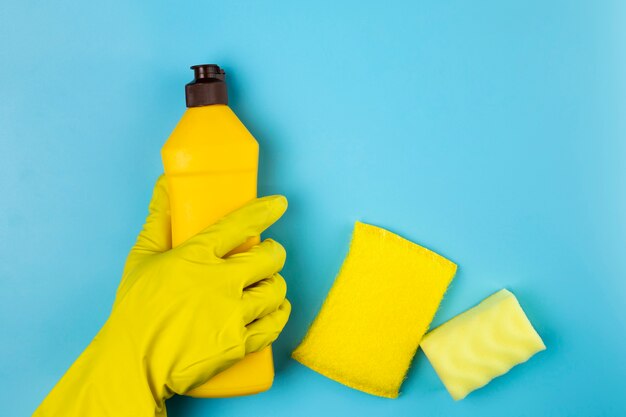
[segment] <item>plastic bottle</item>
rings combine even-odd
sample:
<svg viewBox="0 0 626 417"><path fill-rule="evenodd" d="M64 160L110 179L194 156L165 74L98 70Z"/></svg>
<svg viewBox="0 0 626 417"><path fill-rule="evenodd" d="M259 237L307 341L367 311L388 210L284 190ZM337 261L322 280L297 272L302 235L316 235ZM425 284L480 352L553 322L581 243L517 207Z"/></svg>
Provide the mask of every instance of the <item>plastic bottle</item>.
<svg viewBox="0 0 626 417"><path fill-rule="evenodd" d="M161 151L164 168L169 187L172 225L172 245L176 246L230 212L240 207L257 196L258 143L229 107L224 72L218 65L193 65L195 80L186 85L186 99L187 109ZM188 396L209 398L238 396L258 393L271 388L274 374L271 346L262 351L248 355L241 361L217 375L205 384L189 392ZM259 242L259 237L251 239L232 253L245 250Z"/></svg>

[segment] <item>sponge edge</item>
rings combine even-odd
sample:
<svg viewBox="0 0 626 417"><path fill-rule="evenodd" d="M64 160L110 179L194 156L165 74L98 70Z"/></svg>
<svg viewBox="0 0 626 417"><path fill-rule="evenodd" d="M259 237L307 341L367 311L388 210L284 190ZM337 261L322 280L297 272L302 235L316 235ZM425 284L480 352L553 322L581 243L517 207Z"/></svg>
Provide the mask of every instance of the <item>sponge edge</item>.
<svg viewBox="0 0 626 417"><path fill-rule="evenodd" d="M456 271L455 264L433 252L379 227L356 222L349 252L323 306L304 339L291 355L294 359L325 376L350 387L378 396L396 398L403 380L422 337L427 330L448 286Z"/></svg>
<svg viewBox="0 0 626 417"><path fill-rule="evenodd" d="M490 296L474 307L448 321L427 334L421 342L421 347L454 400L463 399L471 392L489 383L492 379L509 371L513 366L526 361L536 353L545 349L544 343L528 319L514 295L505 288Z"/></svg>

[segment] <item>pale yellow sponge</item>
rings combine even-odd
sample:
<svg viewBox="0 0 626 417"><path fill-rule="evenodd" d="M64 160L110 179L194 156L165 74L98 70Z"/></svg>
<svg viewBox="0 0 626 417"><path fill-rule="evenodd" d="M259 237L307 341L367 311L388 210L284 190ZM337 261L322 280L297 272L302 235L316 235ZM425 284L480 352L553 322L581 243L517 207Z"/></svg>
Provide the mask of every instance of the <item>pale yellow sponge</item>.
<svg viewBox="0 0 626 417"><path fill-rule="evenodd" d="M455 264L433 252L381 228L357 222L354 231L348 255L319 313L304 339L292 354L293 358L314 370L345 385L374 395L395 398L420 342L430 323L456 270Z"/></svg>
<svg viewBox="0 0 626 417"><path fill-rule="evenodd" d="M505 288L487 298L478 305L455 317L424 336L420 345L452 397L456 400L463 399L471 392L485 385L494 378L506 373L514 366L526 361L536 353L546 348L541 338L531 324L514 295Z"/></svg>

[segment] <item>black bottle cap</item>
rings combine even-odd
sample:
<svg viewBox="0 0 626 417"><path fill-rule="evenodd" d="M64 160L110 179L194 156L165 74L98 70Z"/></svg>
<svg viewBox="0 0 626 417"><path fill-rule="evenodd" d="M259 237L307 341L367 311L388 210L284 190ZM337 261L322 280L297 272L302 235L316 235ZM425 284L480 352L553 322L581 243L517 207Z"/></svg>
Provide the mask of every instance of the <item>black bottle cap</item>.
<svg viewBox="0 0 626 417"><path fill-rule="evenodd" d="M192 65L191 67L194 71L194 80L185 86L186 98L186 103L187 107L195 107L206 106L216 104L228 104L228 100L227 89L225 81L225 72L218 65L212 64Z"/></svg>

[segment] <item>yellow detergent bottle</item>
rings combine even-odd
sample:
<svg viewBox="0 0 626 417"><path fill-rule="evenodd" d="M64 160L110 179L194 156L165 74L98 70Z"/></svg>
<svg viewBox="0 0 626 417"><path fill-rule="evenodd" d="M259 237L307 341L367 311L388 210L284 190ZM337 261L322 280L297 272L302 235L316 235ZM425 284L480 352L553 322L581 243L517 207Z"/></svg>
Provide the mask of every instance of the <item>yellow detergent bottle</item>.
<svg viewBox="0 0 626 417"><path fill-rule="evenodd" d="M228 106L225 72L218 65L198 65L190 67L194 70L195 80L186 85L186 99L187 109L162 149L162 158L169 187L172 225L172 245L176 246L203 229L257 196L258 143ZM274 372L271 346L262 351L248 355L241 361L217 375L205 384L190 391L186 395L206 398L240 396L258 393L269 389L273 382ZM251 239L231 253L243 251L259 242L259 236Z"/></svg>

